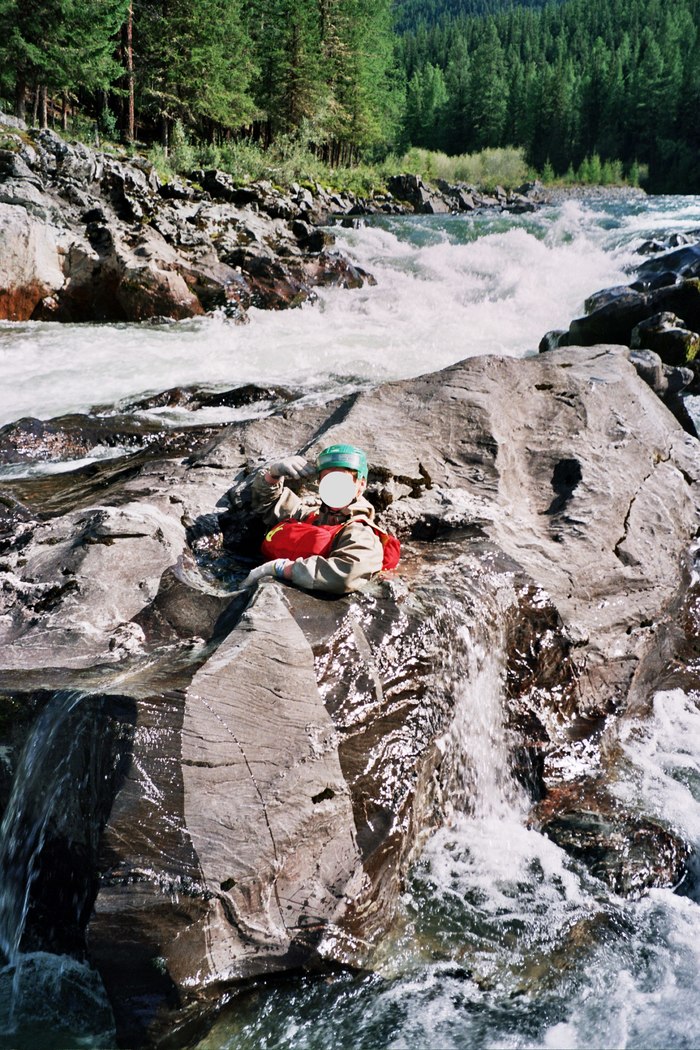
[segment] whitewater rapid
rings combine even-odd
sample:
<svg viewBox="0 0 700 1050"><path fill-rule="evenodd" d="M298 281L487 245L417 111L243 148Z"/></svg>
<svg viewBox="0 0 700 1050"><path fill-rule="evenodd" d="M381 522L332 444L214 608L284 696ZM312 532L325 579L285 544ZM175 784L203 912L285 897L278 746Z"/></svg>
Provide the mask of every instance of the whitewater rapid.
<svg viewBox="0 0 700 1050"><path fill-rule="evenodd" d="M125 400L177 386L197 385L224 389L247 383L277 383L323 400L343 391L440 369L466 357L486 353L522 356L536 352L541 336L549 329L563 327L582 312L585 298L597 289L631 281L633 267L643 259L635 251L646 238L700 224L700 204L697 198L632 198L568 200L525 216L498 214L360 219L357 228L334 227L338 248L375 276L378 285L353 291L321 289L318 301L287 312L251 310L249 325L237 325L221 316L160 325L62 325L46 323L0 324L0 426L25 415L46 418L101 406L107 410ZM223 422L227 411L219 411L197 422Z"/></svg>

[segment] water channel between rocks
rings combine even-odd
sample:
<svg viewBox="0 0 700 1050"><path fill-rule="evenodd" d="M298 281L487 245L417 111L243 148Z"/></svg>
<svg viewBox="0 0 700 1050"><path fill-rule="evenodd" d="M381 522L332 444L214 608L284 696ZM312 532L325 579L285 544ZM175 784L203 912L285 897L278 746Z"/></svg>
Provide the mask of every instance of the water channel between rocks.
<svg viewBox="0 0 700 1050"><path fill-rule="evenodd" d="M452 598L429 628L445 649L433 690L449 695L455 713L451 727L439 743L446 757L441 776L446 824L428 837L414 860L395 926L381 946L372 973L285 977L255 985L224 1009L198 1050L449 1048L689 1048L700 1045L700 1019L695 1008L700 954L700 902L697 884L652 891L638 899L623 899L527 822L529 802L509 762L509 731L504 721L505 657L498 645L498 588L488 597L451 590ZM311 404L388 380L412 377L485 352L521 357L536 351L541 335L581 314L584 297L604 286L628 283L642 240L700 227L700 198L633 198L574 199L526 216L385 218L336 231L339 246L378 278L378 286L353 292L322 292L318 303L287 313L251 311L251 324L239 328L218 317L161 326L0 324L0 425L28 415L43 419L93 409L167 427L233 421L272 411L268 402L234 408L214 403L193 410L179 403L139 407L139 397L176 387L203 386L214 392L248 383L281 387ZM40 920L26 904L35 850L78 802L72 786L113 770L118 741L95 737L92 767L70 741L85 740L102 716L91 699L74 692L58 692L37 719L23 753L0 833L0 945L10 964L0 974L0 1010L8 1020L2 1046L30 1047L55 1024L62 1011L72 1011L66 1035L51 1045L96 1048L114 1045L109 1009L95 972L66 956L18 951L26 925ZM628 723L622 742L624 775L614 787L621 801L657 815L700 847L700 715L697 692L674 689L657 693L651 719ZM10 464L0 468L0 478L45 477L125 454L128 448L96 445L81 460ZM85 813L85 857L91 856L103 814ZM78 875L70 900L55 905L80 912ZM465 617L464 607L483 601L481 615ZM321 684L330 669L317 667Z"/></svg>

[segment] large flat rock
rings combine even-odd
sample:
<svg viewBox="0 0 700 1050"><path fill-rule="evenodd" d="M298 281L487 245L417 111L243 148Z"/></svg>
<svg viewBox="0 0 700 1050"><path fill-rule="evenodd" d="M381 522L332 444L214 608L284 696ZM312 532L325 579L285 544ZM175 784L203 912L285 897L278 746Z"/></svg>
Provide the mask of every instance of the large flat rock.
<svg viewBox="0 0 700 1050"><path fill-rule="evenodd" d="M575 741L587 735L601 784L579 798L605 800L605 777L614 777L615 735L626 710L643 711L681 644L682 608L699 511L700 448L638 376L623 347L564 348L526 361L487 356L340 400L232 426L195 447L186 461L155 460L100 484L99 499L81 488L78 508L42 513L38 490L9 487L23 509L0 562L6 606L0 621L4 674L15 693L65 686L129 698L102 708L122 772L99 803L98 849L88 867L98 889L87 933L88 954L105 978L125 1046L158 1039L176 1007L188 1013L253 977L302 966L368 966L393 918L406 867L427 833L455 809L473 809L484 773L470 752L469 705L483 688L498 691L512 769L534 801L543 796L556 820L557 761L576 771ZM231 484L265 460L301 450L310 456L336 440L364 445L370 459L370 492L385 526L401 534L405 552L398 570L354 597L308 595L270 579L249 596L231 594L248 566L222 551L220 534L207 532L215 505ZM567 820L577 827L573 788L566 797ZM658 885L678 876L654 868Z"/></svg>

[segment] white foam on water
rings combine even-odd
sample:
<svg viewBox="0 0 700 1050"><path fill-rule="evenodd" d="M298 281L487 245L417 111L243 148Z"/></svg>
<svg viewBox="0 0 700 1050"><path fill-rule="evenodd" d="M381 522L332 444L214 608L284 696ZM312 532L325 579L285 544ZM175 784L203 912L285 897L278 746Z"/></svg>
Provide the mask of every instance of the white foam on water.
<svg viewBox="0 0 700 1050"><path fill-rule="evenodd" d="M546 330L565 326L582 311L584 299L595 290L630 280L624 269L636 260L631 248L655 222L654 203L645 203L642 215L628 205L617 205L618 218L610 219L611 210L574 201L527 216L442 216L377 220L355 229L336 229L338 247L375 275L378 285L355 290L321 289L318 303L287 311L250 310L250 325L239 326L216 316L163 326L111 325L0 324L0 425L26 415L47 418L181 385L236 386L245 383L276 383L303 389L324 386L328 397L352 383L408 377L443 367L475 354L492 353L521 356L535 351ZM700 208L675 213L674 222L686 227L693 218L700 224ZM666 198L659 205L658 223L669 221Z"/></svg>
<svg viewBox="0 0 700 1050"><path fill-rule="evenodd" d="M700 950L698 934L698 905L688 899L674 895L670 890L655 890L647 898L625 907L632 932L625 938L601 947L589 958L583 981L567 1005L567 1020L544 1029L542 1041L522 1044L532 1049L570 1045L587 1050L616 1046L624 1050L663 1050L668 1047L689 1048L700 1045L700 1019L695 1008ZM563 1034L568 1043L558 1042Z"/></svg>
<svg viewBox="0 0 700 1050"><path fill-rule="evenodd" d="M558 916L560 921L570 921L571 917L581 915L590 907L591 901L564 852L549 839L524 825L519 814L515 813L508 820L502 813L484 818L463 818L459 823L436 832L422 854L417 876L419 880L428 880L435 892L464 900L468 893L478 891L481 911L502 919L506 916L522 919L528 923L532 934L549 935Z"/></svg>
<svg viewBox="0 0 700 1050"><path fill-rule="evenodd" d="M646 812L654 814L683 833L686 837L700 844L700 713L697 696L688 695L680 689L658 692L654 697L652 716L648 719L628 722L621 727L620 738L631 765L630 775L614 784L616 794L628 803L642 803Z"/></svg>

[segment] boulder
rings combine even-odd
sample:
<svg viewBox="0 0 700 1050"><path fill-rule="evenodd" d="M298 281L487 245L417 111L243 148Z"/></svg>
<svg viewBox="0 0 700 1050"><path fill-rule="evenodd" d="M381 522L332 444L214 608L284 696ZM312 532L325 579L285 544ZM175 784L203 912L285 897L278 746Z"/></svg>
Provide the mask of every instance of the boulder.
<svg viewBox="0 0 700 1050"><path fill-rule="evenodd" d="M650 279L662 273L671 272L678 276L689 277L700 277L700 242L691 244L685 244L675 250L658 255L641 264L637 269L638 277L642 280Z"/></svg>
<svg viewBox="0 0 700 1050"><path fill-rule="evenodd" d="M591 345L604 340L630 347L632 343L632 332L637 326L662 313L674 313L687 328L694 332L700 331L700 281L696 278L687 278L671 285L645 291L629 287L606 289L590 297L586 302L587 315L571 322L568 335L569 345Z"/></svg>
<svg viewBox="0 0 700 1050"><path fill-rule="evenodd" d="M65 283L60 252L60 233L52 227L37 221L29 215L26 209L18 204L0 203L0 317L8 320L21 321L32 319L39 311L43 300L59 291Z"/></svg>
<svg viewBox="0 0 700 1050"><path fill-rule="evenodd" d="M689 845L670 829L652 818L643 818L627 808L608 791L603 783L593 778L587 782L565 785L553 792L537 810L539 828L559 846L586 866L593 876L605 882L615 894L638 899L652 889L681 883L686 875L691 857Z"/></svg>
<svg viewBox="0 0 700 1050"><path fill-rule="evenodd" d="M533 212L537 210L537 203L527 197L517 194L511 194L503 205L503 209L513 214L524 214Z"/></svg>
<svg viewBox="0 0 700 1050"><path fill-rule="evenodd" d="M5 481L1 571L0 650L4 685L16 704L42 690L56 725L80 712L65 696L86 697L85 714L61 730L75 741L72 761L91 775L70 780L48 852L37 859L27 928L17 932L38 950L85 949L109 990L121 1044L135 1047L158 1039L251 979L300 968L369 967L391 923L408 865L427 832L457 809L472 811L484 789L470 749L474 697L498 699L506 736L501 782L517 777L533 799L533 817L574 856L588 859L622 893L673 885L689 862L685 843L639 808L607 806L604 790L591 812L591 776L611 786L620 773L618 734L629 711L640 718L686 642L681 604L700 507L700 445L679 426L619 347L565 348L524 360L488 356L469 359L441 372L350 395L328 406L287 405L277 414L190 437L188 456L140 452L111 473L62 477L60 491L34 481ZM355 596L310 595L268 579L251 594L236 591L249 566L236 536L241 492L255 466L293 448L312 456L323 444L352 439L370 454L369 496L405 547L400 568ZM67 887L59 919L50 909L56 856Z"/></svg>
<svg viewBox="0 0 700 1050"><path fill-rule="evenodd" d="M604 307L612 305L622 306L637 306L646 302L643 293L629 286L616 286L611 288L607 288L592 294L585 300L584 307L586 314L589 315Z"/></svg>
<svg viewBox="0 0 700 1050"><path fill-rule="evenodd" d="M666 365L673 366L682 366L695 359L700 348L700 335L696 332L691 332L680 318L670 312L661 312L641 322L632 330L630 344L633 349L643 348L655 352Z"/></svg>
<svg viewBox="0 0 700 1050"><path fill-rule="evenodd" d="M569 330L569 345L593 345L602 341L629 346L633 327L649 316L648 298L641 293L626 289L624 293L614 294L611 298L606 297L602 305L597 305L599 297L605 294L600 292L592 301L592 310L584 317L575 319L571 322Z"/></svg>
<svg viewBox="0 0 700 1050"><path fill-rule="evenodd" d="M429 188L418 175L403 174L391 177L388 181L388 189L393 196L409 204L416 213L439 214L449 213L452 209L450 203L440 194Z"/></svg>

